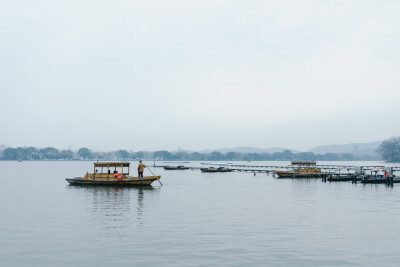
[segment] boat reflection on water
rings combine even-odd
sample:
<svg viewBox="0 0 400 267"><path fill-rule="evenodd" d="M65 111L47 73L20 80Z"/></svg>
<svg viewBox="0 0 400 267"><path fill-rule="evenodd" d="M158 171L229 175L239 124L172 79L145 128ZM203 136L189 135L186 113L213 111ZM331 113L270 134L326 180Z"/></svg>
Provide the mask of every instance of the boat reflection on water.
<svg viewBox="0 0 400 267"><path fill-rule="evenodd" d="M77 186L67 186L68 189L75 190L80 190L84 193L82 202L83 200L87 203L91 202L93 205L86 205L86 212L95 216L95 221L100 223L107 228L112 228L129 227L132 220L139 219L143 216L146 200L152 203L152 198L160 192L160 187L147 186L133 187L126 187L94 186ZM132 207L136 206L136 213L132 213Z"/></svg>

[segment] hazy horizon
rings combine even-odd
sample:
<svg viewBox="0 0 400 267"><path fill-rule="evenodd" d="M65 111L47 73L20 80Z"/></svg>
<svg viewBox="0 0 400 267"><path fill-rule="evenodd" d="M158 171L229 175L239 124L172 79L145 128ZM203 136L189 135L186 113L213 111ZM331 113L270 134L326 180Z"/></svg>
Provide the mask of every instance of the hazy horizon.
<svg viewBox="0 0 400 267"><path fill-rule="evenodd" d="M244 149L244 150L248 149L250 150L254 149L259 150L270 150L273 152L266 152L268 153L272 153L276 150L290 150L295 153L300 152L313 152L313 150L326 147L332 147L339 148L343 146L356 145L370 145L374 143L378 143L382 141L374 141L376 142L360 143L336 144L329 144L321 145L305 150L298 150L288 147L253 147L249 146L231 147L208 148L204 148L199 150L195 150L187 149L180 147L173 149L167 150L171 152L181 151L198 152L205 153L209 151L224 151L224 153L230 151L234 151ZM117 148L106 150L102 150L94 149L90 147L86 146L80 147L53 147L60 150L67 150L78 151L80 148L84 147L94 152L108 152L122 150L133 151L135 150L123 148ZM151 150L136 150L139 151L160 151L166 149L153 149ZM0 144L0 149L3 147L9 148L10 146L4 144ZM36 146L23 145L25 146L17 146L19 147L23 147L25 148L30 147L34 147ZM44 146L42 147L36 147L41 149L46 148L52 146ZM242 153L248 153L247 151ZM16 148L15 146L11 148Z"/></svg>
<svg viewBox="0 0 400 267"><path fill-rule="evenodd" d="M26 1L4 1L0 3L0 37L1 123L0 143L14 147L23 146L68 148L77 149L84 146L94 150L174 150L180 147L186 150L195 150L240 147L283 147L303 151L322 145L372 142L400 135L400 126L397 122L400 111L399 47L400 2L396 1L232 1L103 1Z"/></svg>

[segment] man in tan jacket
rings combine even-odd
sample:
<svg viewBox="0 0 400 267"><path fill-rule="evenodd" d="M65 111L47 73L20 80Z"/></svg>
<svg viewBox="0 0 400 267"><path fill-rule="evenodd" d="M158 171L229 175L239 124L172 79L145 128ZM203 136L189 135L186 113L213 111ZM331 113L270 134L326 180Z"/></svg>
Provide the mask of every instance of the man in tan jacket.
<svg viewBox="0 0 400 267"><path fill-rule="evenodd" d="M141 178L139 177L143 178L143 176L144 168L147 167L145 164L144 165L140 159L138 167L138 177Z"/></svg>

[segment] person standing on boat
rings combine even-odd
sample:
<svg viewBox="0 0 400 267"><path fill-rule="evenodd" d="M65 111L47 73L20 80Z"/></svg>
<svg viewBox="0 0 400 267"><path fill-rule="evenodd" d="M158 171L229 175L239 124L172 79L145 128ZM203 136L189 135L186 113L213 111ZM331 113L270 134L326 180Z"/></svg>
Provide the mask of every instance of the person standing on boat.
<svg viewBox="0 0 400 267"><path fill-rule="evenodd" d="M144 165L140 159L138 167L138 177L141 178L139 177L143 178L143 176L144 168L147 167L145 164Z"/></svg>

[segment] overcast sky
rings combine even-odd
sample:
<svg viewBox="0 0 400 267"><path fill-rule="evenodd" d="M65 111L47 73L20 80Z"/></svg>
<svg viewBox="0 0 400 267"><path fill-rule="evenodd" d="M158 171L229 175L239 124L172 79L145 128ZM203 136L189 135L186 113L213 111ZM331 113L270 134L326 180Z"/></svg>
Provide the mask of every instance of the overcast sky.
<svg viewBox="0 0 400 267"><path fill-rule="evenodd" d="M222 0L198 1L175 0L163 1L106 1L100 0L36 1L0 0L0 125L0 145L69 148L75 149L85 146L95 150L171 150L179 148L193 150L253 146L262 148L285 147L300 150L307 150L320 145L378 141L400 135L400 1L226 1Z"/></svg>

